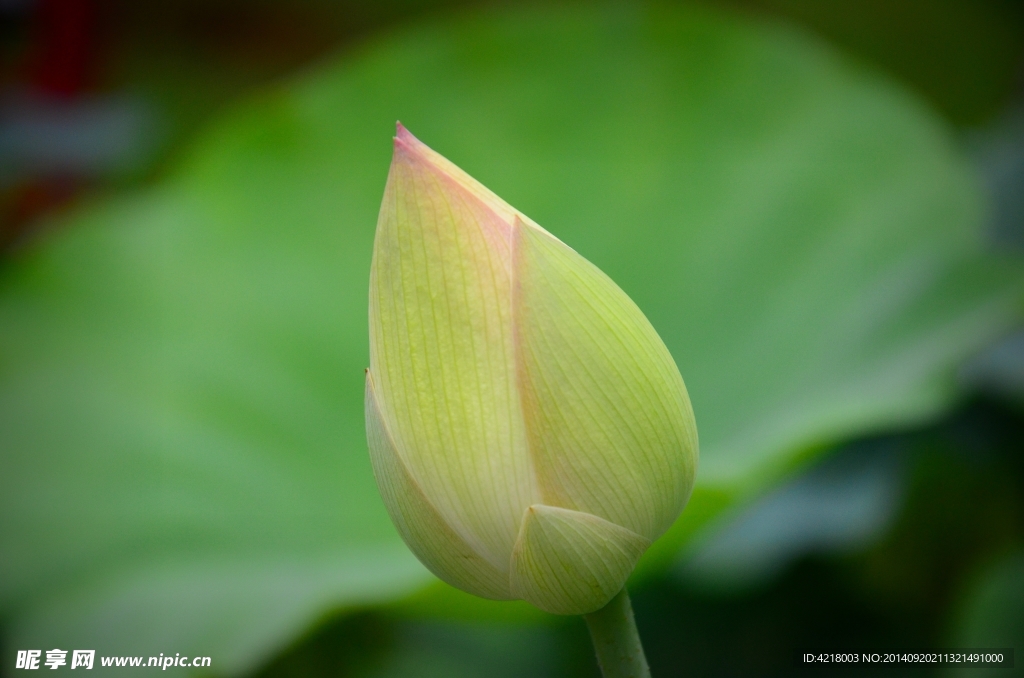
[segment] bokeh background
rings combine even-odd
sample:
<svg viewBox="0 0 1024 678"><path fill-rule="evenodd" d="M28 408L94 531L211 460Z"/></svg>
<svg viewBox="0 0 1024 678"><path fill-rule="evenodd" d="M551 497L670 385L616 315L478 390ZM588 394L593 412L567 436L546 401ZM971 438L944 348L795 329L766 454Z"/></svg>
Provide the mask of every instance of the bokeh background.
<svg viewBox="0 0 1024 678"><path fill-rule="evenodd" d="M13 675L17 649L95 649L98 655L211 655L213 676L598 676L583 621L544 615L524 604L477 601L434 580L401 545L375 492L362 428L362 368L366 363L366 286L374 225L397 120L604 269L638 302L672 350L693 398L703 448L698 487L684 516L644 559L629 586L654 676L793 675L795 650L1015 646L1017 668L987 672L1024 676L1024 327L1024 7L1012 0L742 0L698 3L403 1L2 0L0 12L0 675ZM962 675L971 669L857 667L849 675Z"/></svg>

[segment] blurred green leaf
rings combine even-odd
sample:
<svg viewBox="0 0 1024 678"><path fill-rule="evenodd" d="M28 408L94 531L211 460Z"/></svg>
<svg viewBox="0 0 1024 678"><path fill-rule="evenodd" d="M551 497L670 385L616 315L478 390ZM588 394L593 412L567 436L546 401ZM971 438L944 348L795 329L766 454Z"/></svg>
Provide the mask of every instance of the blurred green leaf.
<svg viewBox="0 0 1024 678"><path fill-rule="evenodd" d="M1020 648L1024 647L1024 550L1017 549L994 562L982 572L968 592L954 632L952 645L961 648L1016 648L1015 670L1003 674L1022 675L1024 670L1021 666ZM947 672L950 676L972 675L971 669L964 667L957 667Z"/></svg>
<svg viewBox="0 0 1024 678"><path fill-rule="evenodd" d="M264 96L222 120L159 188L75 213L5 267L0 280L0 428L4 440L0 481L0 599L10 634L8 648L96 648L98 655L209 654L216 673L240 672L266 659L320 617L334 610L398 600L433 580L400 543L379 501L364 446L361 369L366 365L366 288L375 218L384 183L395 119L599 265L634 298L666 340L690 388L703 444L699 486L685 515L643 562L648 572L663 564L696 529L736 501L765 488L811 454L842 437L931 417L956 395L951 372L960 359L1020 319L1021 267L983 255L979 237L982 205L972 176L934 115L898 88L858 69L813 40L779 26L760 26L703 11L634 6L472 15L406 30ZM447 588L433 588L409 606L486 615L516 606L482 602L466 606Z"/></svg>
<svg viewBox="0 0 1024 678"><path fill-rule="evenodd" d="M899 77L933 103L957 125L974 125L986 122L1019 96L1021 64L1024 59L1024 6L1014 0L830 0L732 0L750 8L783 16L806 25L836 44Z"/></svg>

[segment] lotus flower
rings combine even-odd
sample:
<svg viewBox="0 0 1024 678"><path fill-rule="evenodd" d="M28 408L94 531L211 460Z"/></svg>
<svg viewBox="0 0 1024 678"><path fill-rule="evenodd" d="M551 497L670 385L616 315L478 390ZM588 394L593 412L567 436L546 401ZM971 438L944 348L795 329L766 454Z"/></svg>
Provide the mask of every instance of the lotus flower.
<svg viewBox="0 0 1024 678"><path fill-rule="evenodd" d="M490 599L524 599L553 614L586 614L602 607L621 590L640 556L678 517L692 492L698 453L696 427L685 385L669 352L642 312L611 279L587 260L399 126L376 233L370 283L370 366L366 374L366 419L370 453L378 486L393 522L412 551L437 577L467 592Z"/></svg>

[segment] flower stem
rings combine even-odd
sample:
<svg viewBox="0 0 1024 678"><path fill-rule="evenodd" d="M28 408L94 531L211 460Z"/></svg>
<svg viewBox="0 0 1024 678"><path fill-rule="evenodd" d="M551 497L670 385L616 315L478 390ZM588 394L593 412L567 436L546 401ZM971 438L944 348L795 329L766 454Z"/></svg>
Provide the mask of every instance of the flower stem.
<svg viewBox="0 0 1024 678"><path fill-rule="evenodd" d="M638 633L628 593L624 587L605 607L584 616L593 642L604 678L650 678L650 672Z"/></svg>

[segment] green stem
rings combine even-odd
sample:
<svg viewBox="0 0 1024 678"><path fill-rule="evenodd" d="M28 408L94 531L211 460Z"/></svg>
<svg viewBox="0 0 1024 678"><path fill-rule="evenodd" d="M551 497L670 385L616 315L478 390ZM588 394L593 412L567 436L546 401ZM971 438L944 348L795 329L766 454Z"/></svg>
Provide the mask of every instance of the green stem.
<svg viewBox="0 0 1024 678"><path fill-rule="evenodd" d="M650 672L643 650L635 622L629 597L624 587L605 607L584 616L590 632L604 678L650 678Z"/></svg>

